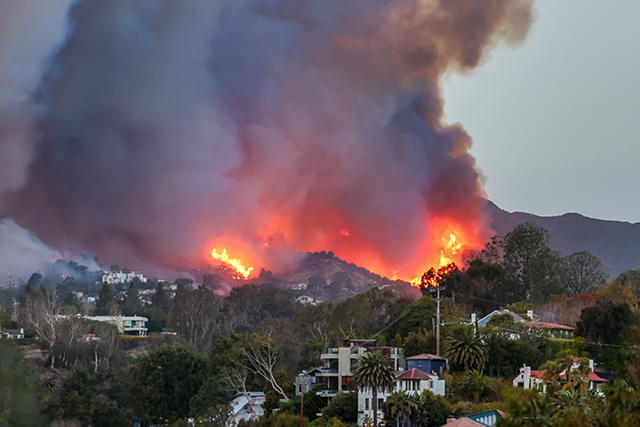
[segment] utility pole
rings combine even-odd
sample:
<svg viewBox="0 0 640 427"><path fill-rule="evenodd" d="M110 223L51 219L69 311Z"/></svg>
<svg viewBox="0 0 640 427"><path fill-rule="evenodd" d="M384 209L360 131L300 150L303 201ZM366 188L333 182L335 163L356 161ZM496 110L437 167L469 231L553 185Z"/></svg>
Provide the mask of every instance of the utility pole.
<svg viewBox="0 0 640 427"><path fill-rule="evenodd" d="M305 392L304 385L304 376L305 376L304 372L300 374L301 378L301 395L300 414L300 427L303 427L303 419L304 417L303 412L304 396Z"/></svg>
<svg viewBox="0 0 640 427"><path fill-rule="evenodd" d="M440 357L440 323L441 325L440 316L440 284L438 284L437 289L437 304L436 323L437 321L436 328L436 346L437 344L436 355Z"/></svg>

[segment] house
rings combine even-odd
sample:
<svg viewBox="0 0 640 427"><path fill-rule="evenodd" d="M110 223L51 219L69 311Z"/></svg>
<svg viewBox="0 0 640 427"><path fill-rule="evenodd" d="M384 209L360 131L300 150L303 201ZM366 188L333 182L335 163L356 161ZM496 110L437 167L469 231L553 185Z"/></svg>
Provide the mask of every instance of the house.
<svg viewBox="0 0 640 427"><path fill-rule="evenodd" d="M3 339L24 339L24 330L25 329L22 328L18 329L6 329L0 330L0 338Z"/></svg>
<svg viewBox="0 0 640 427"><path fill-rule="evenodd" d="M531 370L531 368L527 366L523 366L521 369L519 374L513 379L513 386L526 389L535 389L544 393L546 392L547 388L546 382L544 378L545 374L545 371L539 370ZM589 390L598 390L602 384L608 381L607 379L601 377L594 371L595 367L593 360L589 359L588 374L583 378L589 381ZM575 358L570 369L573 370L578 370L580 365L580 358ZM565 369L560 375L566 377L567 374Z"/></svg>
<svg viewBox="0 0 640 427"><path fill-rule="evenodd" d="M313 296L304 295L296 297L296 302L301 304L304 305L316 305L321 301L319 301L315 298Z"/></svg>
<svg viewBox="0 0 640 427"><path fill-rule="evenodd" d="M443 376L448 369L448 359L436 355L423 353L418 355L411 356L406 358L407 362L407 369L417 369L423 372Z"/></svg>
<svg viewBox="0 0 640 427"><path fill-rule="evenodd" d="M121 334L129 335L146 336L148 331L147 324L148 318L140 316L113 316L102 315L98 316L86 316L85 319L96 321L109 323L116 326Z"/></svg>
<svg viewBox="0 0 640 427"><path fill-rule="evenodd" d="M314 368L308 372L303 370L298 376L296 376L294 384L295 388L295 393L298 397L300 394L309 392L313 388L316 383L316 375L321 372L321 368Z"/></svg>
<svg viewBox="0 0 640 427"><path fill-rule="evenodd" d="M478 320L477 323L478 327L485 327L494 316L508 314L513 318L514 322L523 323L528 320L518 314L506 309L502 309L500 310L495 310ZM530 310L527 314L530 319L534 318L533 317L533 311Z"/></svg>
<svg viewBox="0 0 640 427"><path fill-rule="evenodd" d="M493 427L497 425L498 421L503 417L503 413L495 409L486 411L457 419L453 418L448 419L446 424L442 427L483 427L481 426L489 427Z"/></svg>
<svg viewBox="0 0 640 427"><path fill-rule="evenodd" d="M568 326L555 323L547 322L525 322L526 326L535 329L543 330L547 335L554 338L567 339L572 339L574 336L575 328Z"/></svg>
<svg viewBox="0 0 640 427"><path fill-rule="evenodd" d="M353 371L359 357L365 353L379 351L391 359L394 369L397 370L403 369L405 365L404 353L402 348L392 347L377 347L376 339L353 339L346 340L343 347L325 349L320 356L325 365L314 370L315 382L314 388L319 396L329 399L333 397L340 392L344 392L353 391Z"/></svg>
<svg viewBox="0 0 640 427"><path fill-rule="evenodd" d="M395 372L396 379L392 391L378 391L378 418L383 419L383 413L381 403L385 402L390 395L395 392L405 392L409 394L419 394L426 390L428 390L437 395L445 396L445 381L434 374L429 374L417 369L408 369ZM373 394L371 389L358 390L358 423L363 424L366 418L373 419Z"/></svg>
<svg viewBox="0 0 640 427"><path fill-rule="evenodd" d="M230 402L231 412L225 426L234 427L242 423L253 421L257 421L257 419L264 415L263 404L265 401L265 394L262 392L246 392L248 393L239 394Z"/></svg>
<svg viewBox="0 0 640 427"><path fill-rule="evenodd" d="M147 278L143 274L139 272L125 272L121 271L115 272L110 272L104 271L101 278L103 283L114 284L123 284L128 283L136 279L143 283L147 283Z"/></svg>

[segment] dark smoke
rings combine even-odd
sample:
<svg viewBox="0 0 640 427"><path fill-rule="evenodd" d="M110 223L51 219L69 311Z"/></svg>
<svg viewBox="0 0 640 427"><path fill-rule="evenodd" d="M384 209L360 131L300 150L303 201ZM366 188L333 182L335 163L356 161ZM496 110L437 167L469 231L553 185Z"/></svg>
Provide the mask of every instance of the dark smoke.
<svg viewBox="0 0 640 427"><path fill-rule="evenodd" d="M482 231L484 224L480 208L484 194L474 160L467 151L472 141L461 126L444 124L440 80L445 73L471 71L498 41L522 42L532 22L532 6L529 0L392 0L347 1L341 0L169 1L137 2L113 0L77 3L69 12L69 33L64 45L46 65L32 99L37 108L37 131L28 139L33 148L31 162L2 162L1 166L25 182L5 190L0 216L10 216L52 245L92 250L103 263L134 264L171 268L198 263L217 236L243 240L256 254L267 240L270 249L259 254L264 261L289 250L329 249L351 260L363 255L401 267L418 261L420 243L429 235L429 217L448 216ZM22 146L23 140L4 141L1 147ZM0 120L0 137L8 131ZM27 25L22 31L38 31ZM339 232L348 229L349 239Z"/></svg>

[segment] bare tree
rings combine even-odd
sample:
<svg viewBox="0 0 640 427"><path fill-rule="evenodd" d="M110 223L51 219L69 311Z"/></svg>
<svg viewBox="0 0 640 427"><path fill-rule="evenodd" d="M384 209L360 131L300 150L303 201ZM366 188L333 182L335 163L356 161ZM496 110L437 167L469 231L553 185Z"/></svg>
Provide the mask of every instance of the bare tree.
<svg viewBox="0 0 640 427"><path fill-rule="evenodd" d="M596 257L587 251L573 253L565 258L565 262L567 271L567 288L572 292L576 294L583 293L589 293L594 291L606 282L608 276L601 261Z"/></svg>
<svg viewBox="0 0 640 427"><path fill-rule="evenodd" d="M41 288L39 292L28 295L23 298L20 310L21 321L30 329L34 332L37 337L44 343L51 358L50 366L53 368L55 364L55 352L59 337L60 321L62 319L60 307L57 305L54 294L45 288Z"/></svg>
<svg viewBox="0 0 640 427"><path fill-rule="evenodd" d="M271 336L273 331L268 331L263 339L252 342L244 347L244 352L247 362L247 369L257 375L261 377L270 384L273 390L280 395L287 401L289 401L288 397L277 381L274 374L274 370L278 361L278 352L274 346Z"/></svg>

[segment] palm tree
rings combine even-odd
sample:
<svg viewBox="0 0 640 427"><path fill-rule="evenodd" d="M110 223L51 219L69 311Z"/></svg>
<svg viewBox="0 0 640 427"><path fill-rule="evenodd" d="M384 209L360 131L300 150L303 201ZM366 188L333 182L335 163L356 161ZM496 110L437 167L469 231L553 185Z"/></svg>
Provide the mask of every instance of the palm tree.
<svg viewBox="0 0 640 427"><path fill-rule="evenodd" d="M385 414L388 419L395 419L396 423L396 426L412 423L413 419L417 418L419 407L418 401L414 395L410 395L403 391L396 392L389 396L386 402L385 409Z"/></svg>
<svg viewBox="0 0 640 427"><path fill-rule="evenodd" d="M482 369L486 361L486 347L479 336L475 331L473 326L462 326L453 330L451 334L445 339L445 349L444 354L452 362L458 365L462 365L467 372L469 368Z"/></svg>
<svg viewBox="0 0 640 427"><path fill-rule="evenodd" d="M369 352L362 355L358 360L354 373L354 384L358 390L372 389L373 402L372 403L374 427L378 426L377 420L378 416L378 390L391 390L395 380L395 375L393 366L389 357L385 356L380 352Z"/></svg>

